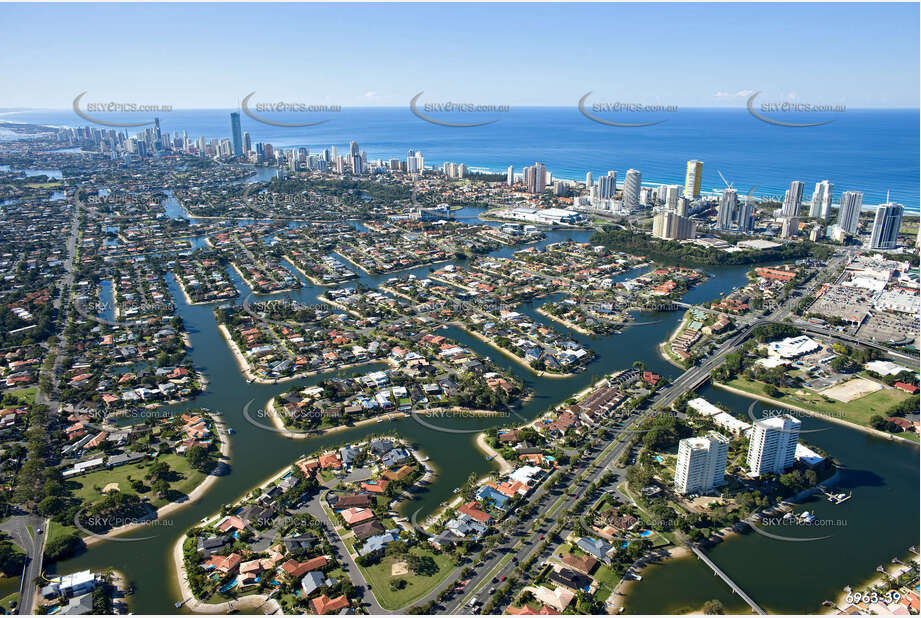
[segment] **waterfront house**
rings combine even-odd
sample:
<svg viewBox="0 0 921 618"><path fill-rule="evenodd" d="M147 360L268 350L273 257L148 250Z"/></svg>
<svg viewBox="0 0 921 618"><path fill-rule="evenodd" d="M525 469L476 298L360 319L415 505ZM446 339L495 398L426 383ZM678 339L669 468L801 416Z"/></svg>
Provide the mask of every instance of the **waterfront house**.
<svg viewBox="0 0 921 618"><path fill-rule="evenodd" d="M312 599L311 602L315 611L319 615L323 615L343 610L349 607L349 601L344 595L331 599L324 594L319 597Z"/></svg>

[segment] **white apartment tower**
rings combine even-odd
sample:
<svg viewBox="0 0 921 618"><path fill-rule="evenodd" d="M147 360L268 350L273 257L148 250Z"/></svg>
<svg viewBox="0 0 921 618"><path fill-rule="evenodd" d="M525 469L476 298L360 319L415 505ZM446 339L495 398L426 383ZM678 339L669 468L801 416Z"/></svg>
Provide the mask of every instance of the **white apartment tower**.
<svg viewBox="0 0 921 618"><path fill-rule="evenodd" d="M782 217L798 217L804 189L804 183L800 181L793 181L785 194L784 202L782 208Z"/></svg>
<svg viewBox="0 0 921 618"><path fill-rule="evenodd" d="M611 170L604 176L599 177L598 182L598 188L597 197L600 199L614 199L616 188L616 171Z"/></svg>
<svg viewBox="0 0 921 618"><path fill-rule="evenodd" d="M723 190L719 203L717 223L718 230L728 230L732 228L734 224L738 219L737 209L738 203L737 191L731 188L727 188Z"/></svg>
<svg viewBox="0 0 921 618"><path fill-rule="evenodd" d="M816 183L812 198L809 216L813 218L827 219L831 211L833 184L826 180Z"/></svg>
<svg viewBox="0 0 921 618"><path fill-rule="evenodd" d="M780 474L792 467L801 424L801 421L788 414L757 421L751 431L750 443L746 461L750 476L757 477L768 474Z"/></svg>
<svg viewBox="0 0 921 618"><path fill-rule="evenodd" d="M862 205L863 193L855 191L842 192L837 222L837 225L848 234L856 234L858 227L858 223Z"/></svg>
<svg viewBox="0 0 921 618"><path fill-rule="evenodd" d="M725 473L729 442L726 437L716 432L709 432L706 436L681 439L679 445L674 484L675 489L679 494L700 493L725 484Z"/></svg>
<svg viewBox="0 0 921 618"><path fill-rule="evenodd" d="M625 207L629 209L634 209L639 207L640 202L641 180L641 172L635 169L630 169L626 172L622 195L622 199Z"/></svg>
<svg viewBox="0 0 921 618"><path fill-rule="evenodd" d="M897 245L897 239L904 211L903 205L896 203L891 202L878 206L874 220L869 243L869 249L895 249Z"/></svg>

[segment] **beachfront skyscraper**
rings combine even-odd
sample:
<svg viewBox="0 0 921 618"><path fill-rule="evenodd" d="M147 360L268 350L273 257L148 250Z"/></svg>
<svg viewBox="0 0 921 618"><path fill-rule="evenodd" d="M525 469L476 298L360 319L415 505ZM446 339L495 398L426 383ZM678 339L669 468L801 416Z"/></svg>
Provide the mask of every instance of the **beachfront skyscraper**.
<svg viewBox="0 0 921 618"><path fill-rule="evenodd" d="M700 196L702 169L703 162L695 160L691 160L687 162L686 176L684 192L684 196L689 199L693 199Z"/></svg>
<svg viewBox="0 0 921 618"><path fill-rule="evenodd" d="M786 414L757 421L752 429L747 457L747 464L750 476L757 477L767 474L781 474L793 465L798 438L801 425L801 421L790 415Z"/></svg>
<svg viewBox="0 0 921 618"><path fill-rule="evenodd" d="M813 194L809 216L815 218L828 219L831 209L833 186L828 180L824 180L816 184Z"/></svg>
<svg viewBox="0 0 921 618"><path fill-rule="evenodd" d="M243 154L243 143L240 119L240 114L237 112L231 112L232 139L233 155L235 156L239 156Z"/></svg>
<svg viewBox="0 0 921 618"><path fill-rule="evenodd" d="M706 436L688 438L680 440L675 470L674 487L679 494L702 493L714 488L725 484L725 471L729 444L729 440L724 436L716 432L711 431Z"/></svg>
<svg viewBox="0 0 921 618"><path fill-rule="evenodd" d="M532 166L524 168L524 181L528 192L538 194L544 193L546 186L546 169L543 163L537 162Z"/></svg>
<svg viewBox="0 0 921 618"><path fill-rule="evenodd" d="M634 209L639 207L640 202L641 180L641 172L635 169L630 169L626 171L622 195L622 200L625 207L629 209Z"/></svg>
<svg viewBox="0 0 921 618"><path fill-rule="evenodd" d="M732 188L727 188L723 190L719 203L717 221L717 228L721 230L728 230L732 229L733 225L738 222L738 217L737 210L738 202L737 191Z"/></svg>
<svg viewBox="0 0 921 618"><path fill-rule="evenodd" d="M789 189L785 194L784 202L781 213L783 217L798 217L804 189L804 183L800 181L792 181Z"/></svg>
<svg viewBox="0 0 921 618"><path fill-rule="evenodd" d="M680 185L666 185L664 194L661 199L663 200L665 207L669 210L677 210L678 206L678 202L680 195Z"/></svg>
<svg viewBox="0 0 921 618"><path fill-rule="evenodd" d="M896 249L897 239L904 211L903 205L896 203L891 202L878 206L874 220L869 243L869 249Z"/></svg>
<svg viewBox="0 0 921 618"><path fill-rule="evenodd" d="M593 176L591 171L587 171L586 174L585 180L586 190L590 191L594 184L593 181Z"/></svg>
<svg viewBox="0 0 921 618"><path fill-rule="evenodd" d="M848 234L856 234L858 227L858 223L862 205L863 193L855 191L849 191L842 193L837 221L837 225Z"/></svg>
<svg viewBox="0 0 921 618"><path fill-rule="evenodd" d="M601 199L614 199L616 188L616 171L611 170L604 176L599 177L598 182L598 186L597 197Z"/></svg>
<svg viewBox="0 0 921 618"><path fill-rule="evenodd" d="M512 186L514 183L514 168L511 164L507 169L507 175L506 182L508 186Z"/></svg>

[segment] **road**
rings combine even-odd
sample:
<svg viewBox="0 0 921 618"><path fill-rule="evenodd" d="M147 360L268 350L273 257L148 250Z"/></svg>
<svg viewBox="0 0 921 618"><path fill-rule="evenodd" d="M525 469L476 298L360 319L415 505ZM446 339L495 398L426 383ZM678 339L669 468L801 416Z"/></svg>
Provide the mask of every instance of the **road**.
<svg viewBox="0 0 921 618"><path fill-rule="evenodd" d="M13 515L5 521L0 528L9 535L14 543L26 552L25 571L20 582L20 598L18 608L18 614L33 614L37 587L34 582L41 581L43 560L43 553L45 544L47 521L38 515ZM42 533L37 532L42 529Z"/></svg>

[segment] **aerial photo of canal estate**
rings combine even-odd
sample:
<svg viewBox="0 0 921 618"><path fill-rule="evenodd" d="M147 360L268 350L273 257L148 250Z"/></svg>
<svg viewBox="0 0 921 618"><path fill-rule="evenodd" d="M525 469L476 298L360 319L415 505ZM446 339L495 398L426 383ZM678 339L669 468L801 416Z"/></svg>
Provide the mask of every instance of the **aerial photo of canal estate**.
<svg viewBox="0 0 921 618"><path fill-rule="evenodd" d="M0 540L0 614L715 615L919 615L920 324L919 3L165 3L0 3Z"/></svg>

